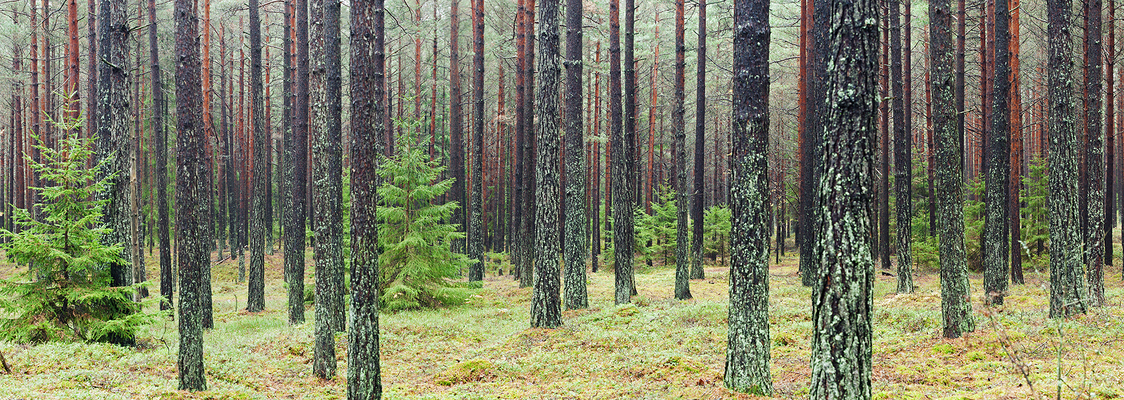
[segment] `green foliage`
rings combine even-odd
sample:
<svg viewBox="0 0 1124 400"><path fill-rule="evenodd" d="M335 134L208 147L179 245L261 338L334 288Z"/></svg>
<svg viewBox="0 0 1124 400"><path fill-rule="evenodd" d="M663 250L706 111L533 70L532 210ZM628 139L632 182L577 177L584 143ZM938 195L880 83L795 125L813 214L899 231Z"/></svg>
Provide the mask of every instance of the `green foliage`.
<svg viewBox="0 0 1124 400"><path fill-rule="evenodd" d="M933 190L932 183L928 178L927 171L927 160L922 152L914 153L912 177L913 181L913 206L911 222L911 246L913 263L917 267L924 269L935 270L939 269L939 249L934 227L930 227L929 200L930 191Z"/></svg>
<svg viewBox="0 0 1124 400"><path fill-rule="evenodd" d="M142 313L143 304L132 301L132 295L140 285L125 287L112 287L107 264L120 262L121 245L105 246L100 240L110 229L98 226L106 200L92 200L107 187L107 182L96 178L105 161L92 169L86 168L86 161L92 154L89 142L72 135L60 141L60 151L37 144L44 161L27 160L50 186L35 188L42 200L39 219L35 218L26 209L16 209L15 215L18 232L0 231L9 241L2 246L9 261L17 264L30 266L28 270L0 282L0 308L4 316L0 321L0 338L23 343L37 343L57 341L82 341L133 344L138 327L155 321L157 315ZM76 123L58 126L69 132L77 132L80 126Z"/></svg>
<svg viewBox="0 0 1124 400"><path fill-rule="evenodd" d="M380 297L383 309L392 311L463 303L471 293L470 287L452 282L460 270L477 261L451 250L451 241L465 238L465 233L457 231L457 225L446 222L458 206L456 202L438 203L438 198L452 188L453 179L438 180L444 167L430 161L419 146L412 145L412 141L405 138L399 142L398 154L382 163L378 173L384 182L378 190L381 200L377 215L380 223L379 238L383 251L380 257Z"/></svg>
<svg viewBox="0 0 1124 400"><path fill-rule="evenodd" d="M967 268L971 271L982 272L983 268L982 261L982 252L980 247L984 217L984 204L982 200L985 192L985 184L982 176L968 183L968 190L965 194L964 205L964 214L965 232L964 237Z"/></svg>
<svg viewBox="0 0 1124 400"><path fill-rule="evenodd" d="M731 229L731 212L728 207L721 205L716 205L707 209L704 214L704 234L703 243L705 255L717 259L721 260L720 264L725 264L729 254L729 241Z"/></svg>
<svg viewBox="0 0 1124 400"><path fill-rule="evenodd" d="M673 257L677 245L676 241L677 219L677 206L674 193L667 185L661 185L659 198L651 204L652 214L644 214L640 209L636 210L635 219L637 223L636 238L636 249L640 256L638 261L649 262L658 259L666 266L669 262L669 257Z"/></svg>
<svg viewBox="0 0 1124 400"><path fill-rule="evenodd" d="M1030 158L1029 165L1029 174L1023 177L1023 189L1021 193L1022 201L1025 205L1021 210L1021 247L1019 251L1023 252L1025 260L1036 266L1047 266L1049 256L1048 247L1049 235L1047 210L1048 182L1047 164L1044 157Z"/></svg>

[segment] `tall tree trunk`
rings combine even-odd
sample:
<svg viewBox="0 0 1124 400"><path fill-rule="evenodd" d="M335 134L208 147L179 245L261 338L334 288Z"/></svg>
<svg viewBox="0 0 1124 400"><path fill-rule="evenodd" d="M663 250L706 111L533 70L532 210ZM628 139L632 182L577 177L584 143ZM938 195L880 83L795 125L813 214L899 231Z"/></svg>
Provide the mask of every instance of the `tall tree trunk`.
<svg viewBox="0 0 1124 400"><path fill-rule="evenodd" d="M452 0L450 15L450 57L449 76L451 93L450 104L451 169L453 176L452 200L460 205L453 213L453 223L459 226L461 230L467 229L465 210L467 209L465 161L465 145L463 137L463 127L461 83L459 52L459 0ZM464 241L460 239L454 243L454 248L462 246ZM466 249L460 248L455 251L462 252Z"/></svg>
<svg viewBox="0 0 1124 400"><path fill-rule="evenodd" d="M295 10L296 34L295 47L296 73L294 77L296 88L293 104L292 138L286 151L291 157L290 170L285 173L291 176L291 193L287 198L285 231L291 234L286 234L285 255L285 263L286 281L288 285L289 321L290 325L300 324L304 322L304 295L305 237L307 172L308 156L307 149L308 141L309 69L308 24L309 17L308 0L295 0Z"/></svg>
<svg viewBox="0 0 1124 400"><path fill-rule="evenodd" d="M67 0L67 35L68 39L66 53L67 66L64 87L66 102L66 115L68 119L77 119L79 116L80 102L79 89L79 41L77 6L77 0Z"/></svg>
<svg viewBox="0 0 1124 400"><path fill-rule="evenodd" d="M155 0L148 0L148 13L149 21L148 32L150 71L152 82L153 116L152 124L155 138L157 210L158 220L157 226L160 252L161 294L165 300L161 302L161 310L171 309L174 289L171 254L171 245L169 235L169 213L167 197L167 146L167 133L164 122L164 100L162 74L159 62L159 51L157 42L156 5Z"/></svg>
<svg viewBox="0 0 1124 400"><path fill-rule="evenodd" d="M263 103L261 23L258 0L249 0L248 7L249 16L250 62L250 112L252 120L253 138L252 206L249 224L249 243L250 259L248 273L247 312L259 312L265 309L264 285L264 260L266 220L265 205L269 179L267 168L270 159L265 147L267 142Z"/></svg>
<svg viewBox="0 0 1124 400"><path fill-rule="evenodd" d="M530 252L523 246L525 233L523 229L525 216L526 196L530 196L526 190L524 171L529 157L525 153L526 136L525 131L525 111L523 106L525 102L525 37L525 0L518 0L516 16L516 61L515 82L516 88L515 107L515 147L516 157L513 165L514 173L515 196L513 200L513 230L517 232L514 236L512 249L513 267L513 276L520 281L520 287L530 286L530 277L523 277L522 272L525 258L530 256Z"/></svg>
<svg viewBox="0 0 1124 400"><path fill-rule="evenodd" d="M351 200L351 279L347 353L348 357L347 387L349 399L380 399L382 392L379 346L379 245L376 212L379 201L377 190L381 180L377 173L383 124L379 123L387 111L383 102L385 46L384 0L360 0L351 3L350 73L351 103Z"/></svg>
<svg viewBox="0 0 1124 400"><path fill-rule="evenodd" d="M179 373L179 390L206 391L203 358L203 310L200 292L210 288L201 287L204 270L209 268L208 251L210 243L205 242L210 216L206 200L209 177L203 154L205 137L200 119L202 102L197 15L194 0L176 0L174 4L175 35L176 71L177 141L176 229L177 257L180 287L179 320L179 345L177 369ZM99 90L103 97L111 92ZM104 62L102 72L108 75ZM103 27L107 25L103 19Z"/></svg>
<svg viewBox="0 0 1124 400"><path fill-rule="evenodd" d="M1087 181L1087 217L1086 244L1088 250L1086 258L1088 271L1087 277L1089 288L1089 303L1094 306L1104 305L1104 261L1098 256L1105 252L1105 241L1107 224L1105 224L1105 178L1106 172L1104 158L1105 153L1104 134L1102 127L1102 42L1102 15L1103 9L1101 0L1083 0L1087 27L1085 31L1085 43L1086 61L1084 74L1086 79L1085 96L1087 103L1085 161Z"/></svg>
<svg viewBox="0 0 1124 400"><path fill-rule="evenodd" d="M872 237L876 241L875 246L872 250L875 257L879 258L882 270L890 270L890 251L889 218L890 138L889 123L891 118L890 101L879 101L880 117L880 129L878 154L880 155L878 186L876 190L877 202L877 207L875 215L878 221ZM883 16L882 20L881 65L881 90L880 99L890 99L890 65L889 54L890 40L889 33L890 29L888 16ZM883 13L890 0L880 0L880 8Z"/></svg>
<svg viewBox="0 0 1124 400"><path fill-rule="evenodd" d="M981 247L985 272L984 281L985 303L1001 305L1008 286L1009 262L1009 192L1011 171L1010 156L1010 109L1009 105L1010 85L1010 50L1009 14L1007 0L994 0L994 60L990 72L994 74L990 80L992 84L991 97L990 131L988 137L985 218L982 236L986 238L983 242L988 247Z"/></svg>
<svg viewBox="0 0 1124 400"><path fill-rule="evenodd" d="M1011 144L1012 148L1009 209L1010 217L1010 240L1011 256L1010 279L1013 284L1023 284L1022 254L1023 250L1021 239L1020 191L1022 187L1023 156L1023 127L1021 87L1019 73L1019 26L1020 0L1010 0L1010 49L1011 81L1010 94L1011 104L1010 109L1011 121Z"/></svg>
<svg viewBox="0 0 1124 400"><path fill-rule="evenodd" d="M335 374L336 362L333 334L345 330L344 289L344 276L341 246L342 232L341 204L342 200L341 97L341 74L339 24L340 2L336 0L314 0L310 6L310 35L313 39L309 51L313 67L310 71L311 134L314 139L313 149L316 160L313 166L315 189L313 196L314 229L315 235L314 247L316 263L316 288L314 374L321 379L329 379Z"/></svg>
<svg viewBox="0 0 1124 400"><path fill-rule="evenodd" d="M1103 265L1113 265L1113 246L1112 231L1116 224L1115 211L1116 189L1115 142L1115 105L1114 79L1116 50L1115 45L1115 0L1108 0L1108 22L1107 57L1105 61L1106 95L1105 99L1106 175L1104 217L1104 254ZM1017 10L1013 15L1013 33L1017 38ZM1017 46L1017 40L1013 40L1012 46ZM1017 60L1017 47L1013 58ZM1011 0L1017 5L1019 0Z"/></svg>
<svg viewBox="0 0 1124 400"><path fill-rule="evenodd" d="M86 17L87 21L87 35L88 39L87 50L88 54L87 63L87 97L85 125L86 125L86 138L91 138L95 137L97 130L96 102L97 97L97 58L98 52L97 45L98 41L97 26L97 15L95 7L96 0L88 0Z"/></svg>
<svg viewBox="0 0 1124 400"><path fill-rule="evenodd" d="M1047 199L1050 231L1050 318L1061 318L1086 312L1086 292L1083 277L1085 272L1082 263L1082 242L1075 222L1078 218L1077 173L1078 163L1074 96L1071 20L1072 0L1048 0L1047 8L1048 38L1048 96L1049 108L1048 121L1049 153L1049 194Z"/></svg>
<svg viewBox="0 0 1124 400"><path fill-rule="evenodd" d="M536 210L535 219L536 229L535 252L536 256L531 311L531 328L558 328L561 324L559 266L559 162L559 107L558 100L560 71L558 1L545 1L539 9L539 16L542 29L539 44L541 75L536 93L538 106L535 110L539 121L536 144Z"/></svg>
<svg viewBox="0 0 1124 400"><path fill-rule="evenodd" d="M30 7L29 18L31 34L30 53L31 86L30 103L30 130L27 136L32 158L35 163L41 163L41 157L38 145L45 144L47 139L42 135L41 125L42 117L39 90L40 81L39 76L39 63L38 38L39 27L37 22L38 16L36 9L36 2L33 0L29 2ZM29 190L28 210L34 218L37 214L37 204L39 204L38 191ZM29 184L34 187L41 187L40 178L40 172L29 167ZM99 0L99 14L109 0ZM98 96L96 103L99 113L102 106L102 97ZM118 278L121 273L119 270L114 277L114 283L117 284ZM104 66L99 64L99 71ZM100 78L97 85L101 86ZM100 18L108 18L104 16Z"/></svg>
<svg viewBox="0 0 1124 400"><path fill-rule="evenodd" d="M768 321L768 262L770 234L768 161L769 129L769 47L771 36L769 21L769 0L751 0L736 2L734 12L733 97L731 167L732 171L730 252L731 256L729 295L728 342L726 354L725 385L732 390L770 396L773 390L770 372L770 337ZM682 32L683 0L677 2L677 108L678 121L676 148L682 149L682 86L683 57ZM676 172L681 182L685 180L685 169L680 159ZM681 236L686 215L679 213ZM679 248L685 248L685 237L679 240ZM680 188L680 205L684 195L683 184Z"/></svg>
<svg viewBox="0 0 1124 400"><path fill-rule="evenodd" d="M582 38L583 5L581 0L566 0L566 57L564 64L566 68L565 113L564 127L566 140L565 162L566 170L564 210L565 216L565 230L570 233L564 237L563 252L565 271L565 288L564 301L567 309L581 309L588 308L585 267L586 229L586 216L587 210L585 202L586 176L586 166L584 162L584 142L582 112L583 97L582 88L583 51Z"/></svg>
<svg viewBox="0 0 1124 400"><path fill-rule="evenodd" d="M956 338L975 329L971 306L967 298L970 291L965 262L963 210L961 136L957 128L955 112L954 74L952 70L952 49L950 0L936 0L929 3L931 82L931 103L935 150L935 179L933 183L937 200L940 265L943 330L943 337Z"/></svg>
<svg viewBox="0 0 1124 400"><path fill-rule="evenodd" d="M825 212L816 217L817 232L832 233L817 237L816 256L821 260L812 294L814 336L812 345L811 398L822 399L871 398L871 309L874 263L870 256L872 219L870 205L873 200L874 137L877 119L878 32L876 26L867 22L878 20L877 0L864 0L853 3L832 5L825 55L847 54L851 57L839 58L823 77L825 110L823 117L822 148L818 175L824 177L817 189Z"/></svg>
<svg viewBox="0 0 1124 400"><path fill-rule="evenodd" d="M521 228L523 240L524 255L520 269L520 287L532 287L534 275L532 269L538 256L534 250L534 240L537 228L535 217L535 213L537 201L536 190L536 173L537 167L536 146L537 136L534 132L534 98L534 67L535 63L534 50L534 24L535 0L525 0L524 21L526 27L524 42L525 53L524 64L524 89L528 92L524 94L524 132L525 132L523 165L524 185L523 224Z"/></svg>
<svg viewBox="0 0 1124 400"><path fill-rule="evenodd" d="M468 238L467 254L470 259L474 259L478 261L469 268L469 281L475 281L483 280L485 267L483 254L484 250L482 211L482 194L485 185L482 175L482 171L485 155L483 150L484 122L484 41L483 0L470 0L472 4L473 38L474 55L473 60L473 102L472 151L474 158L472 162L471 193L468 226Z"/></svg>
<svg viewBox="0 0 1124 400"><path fill-rule="evenodd" d="M693 174L694 184L691 208L691 218L693 222L692 253L692 262L690 274L691 279L704 279L703 261L704 207L705 179L704 175L705 155L706 111L706 43L707 37L706 14L706 2L698 2L699 14L697 48L695 136Z"/></svg>
<svg viewBox="0 0 1124 400"><path fill-rule="evenodd" d="M97 143L97 152L99 160L109 160L104 168L99 170L100 177L108 180L104 191L98 194L98 198L107 201L103 211L102 223L112 231L103 237L105 244L126 247L131 243L131 232L129 225L130 140L128 140L130 119L127 71L128 39L129 29L126 14L127 3L122 0L102 0L100 4L100 58L104 61L99 64L98 84L99 88L98 109L99 125ZM127 286L132 284L131 261L130 253L122 251L122 261L109 265L113 286Z"/></svg>
<svg viewBox="0 0 1124 400"><path fill-rule="evenodd" d="M898 278L897 293L913 293L911 242L912 210L912 150L910 136L912 132L911 125L907 122L910 104L906 101L903 91L902 41L901 34L902 30L899 21L899 13L901 6L898 0L890 0L889 5L892 63L891 70L894 128L894 142L896 227L898 265L897 272ZM906 25L908 29L911 3L907 1L905 5L906 13ZM909 36L908 31L905 42L908 47ZM905 70L906 75L912 71Z"/></svg>
<svg viewBox="0 0 1124 400"><path fill-rule="evenodd" d="M610 69L610 115L611 155L613 183L612 188L613 225L615 292L615 304L630 303L631 287L631 272L633 256L633 211L632 190L629 183L631 172L631 138L625 134L622 125L622 114L621 51L619 18L620 0L610 0Z"/></svg>
<svg viewBox="0 0 1124 400"><path fill-rule="evenodd" d="M676 53L674 107L672 115L672 127L674 139L673 154L675 180L677 225L676 234L676 251L675 298L682 300L691 298L690 287L690 267L688 256L688 203L686 137L684 116L685 112L685 31L684 0L676 0L675 35L675 43Z"/></svg>

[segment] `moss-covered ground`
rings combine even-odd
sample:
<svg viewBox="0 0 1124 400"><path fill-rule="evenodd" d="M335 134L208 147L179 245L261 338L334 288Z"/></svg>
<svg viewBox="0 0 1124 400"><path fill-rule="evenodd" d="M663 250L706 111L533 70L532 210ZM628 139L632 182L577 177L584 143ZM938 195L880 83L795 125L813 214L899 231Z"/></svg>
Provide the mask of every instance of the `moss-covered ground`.
<svg viewBox="0 0 1124 400"><path fill-rule="evenodd" d="M677 399L750 398L724 389L721 382L725 355L727 302L727 268L708 265L705 280L691 281L692 301L674 301L672 267L641 267L637 274L638 293L631 305L612 305L613 274L607 270L589 275L590 310L565 311L563 328L552 330L528 329L530 288L521 288L509 275L496 276L497 266L506 272L510 266L494 262L481 290L462 306L433 310L399 312L381 315L382 374L386 399ZM1103 399L1124 397L1124 293L1118 260L1106 275L1108 304L1072 319L1059 321L1047 319L1048 274L1027 270L1027 284L1012 287L1005 306L987 309L982 304L981 277L972 275L973 303L979 329L961 339L947 340L940 337L940 304L938 275L932 270L918 273L916 294L895 295L895 278L880 273L875 282L874 315L874 399L1023 399L1056 398L1075 399ZM214 266L214 329L205 334L206 392L191 393L176 391L176 322L170 320L144 329L136 349L97 344L46 344L31 346L0 342L0 348L13 373L0 372L0 399L329 399L345 397L346 335L337 335L338 377L328 382L312 377L312 322L290 327L287 322L281 256L267 256L267 309L260 314L245 313L245 285L237 282L237 262L227 261ZM810 289L801 286L796 271L797 259L790 256L771 266L770 322L772 337L772 371L777 398L806 398L809 377ZM154 257L149 257L149 276L159 279ZM0 264L0 276L12 276L15 266Z"/></svg>

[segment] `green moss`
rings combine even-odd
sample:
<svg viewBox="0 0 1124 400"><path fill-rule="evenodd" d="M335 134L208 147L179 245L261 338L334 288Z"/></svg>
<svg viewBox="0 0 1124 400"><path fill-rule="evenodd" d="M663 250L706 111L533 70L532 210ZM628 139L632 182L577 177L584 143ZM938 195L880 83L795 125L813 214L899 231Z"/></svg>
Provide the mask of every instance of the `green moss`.
<svg viewBox="0 0 1124 400"><path fill-rule="evenodd" d="M954 351L953 345L945 343L941 343L933 346L933 351L937 353L946 354L952 354Z"/></svg>
<svg viewBox="0 0 1124 400"><path fill-rule="evenodd" d="M985 360L986 358L984 354L982 352L978 351L974 351L967 353L967 356L968 360L973 361L978 361Z"/></svg>
<svg viewBox="0 0 1124 400"><path fill-rule="evenodd" d="M496 368L490 361L476 359L456 364L442 372L435 377L434 382L439 385L446 386L450 386L463 383L480 381L490 376L494 376L493 370Z"/></svg>

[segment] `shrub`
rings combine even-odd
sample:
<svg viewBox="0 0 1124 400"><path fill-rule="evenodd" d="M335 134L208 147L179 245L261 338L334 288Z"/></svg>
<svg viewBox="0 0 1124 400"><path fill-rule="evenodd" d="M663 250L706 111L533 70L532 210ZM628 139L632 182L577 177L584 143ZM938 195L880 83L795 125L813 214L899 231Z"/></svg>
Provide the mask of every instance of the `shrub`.
<svg viewBox="0 0 1124 400"><path fill-rule="evenodd" d="M89 142L72 134L60 142L60 151L37 144L42 155L43 163L27 160L49 186L35 188L42 200L39 218L34 218L28 210L16 209L15 214L17 232L0 231L9 241L2 246L9 261L30 267L25 271L0 283L0 308L4 316L0 321L0 338L23 343L37 343L55 341L81 341L135 344L135 333L140 326L154 321L157 315L142 313L143 304L132 301L133 292L142 286L112 287L107 265L120 261L121 245L106 246L100 240L110 229L98 226L106 200L93 200L96 193L106 190L107 180L96 180L97 172L105 166L105 161L90 170L85 165L92 153Z"/></svg>

